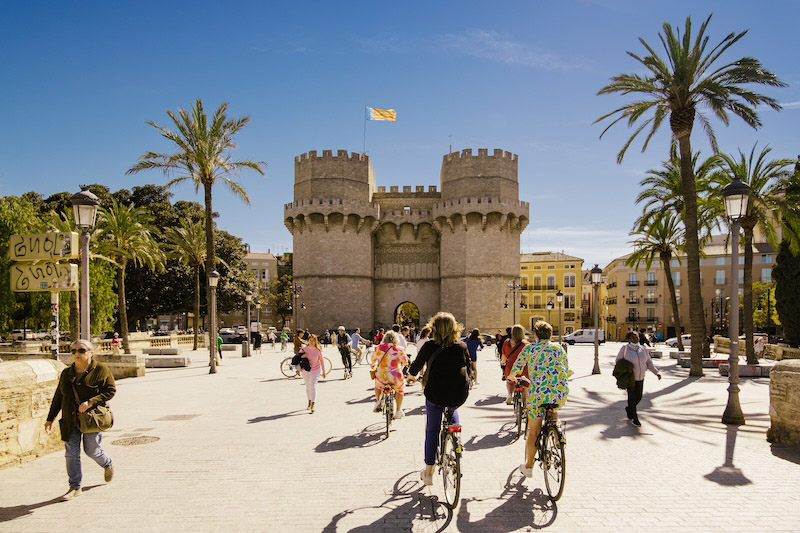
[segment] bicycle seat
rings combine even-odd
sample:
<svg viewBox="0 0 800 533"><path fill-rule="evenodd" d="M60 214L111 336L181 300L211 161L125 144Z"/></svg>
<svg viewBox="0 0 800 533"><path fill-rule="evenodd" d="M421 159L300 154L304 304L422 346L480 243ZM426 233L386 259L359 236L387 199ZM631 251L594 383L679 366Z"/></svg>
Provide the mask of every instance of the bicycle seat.
<svg viewBox="0 0 800 533"><path fill-rule="evenodd" d="M532 384L531 383L530 379L524 376L520 376L518 377L517 378L517 387L528 387Z"/></svg>
<svg viewBox="0 0 800 533"><path fill-rule="evenodd" d="M389 393L393 392L393 388L391 386L385 385L384 384L383 391L385 393Z"/></svg>
<svg viewBox="0 0 800 533"><path fill-rule="evenodd" d="M548 403L549 404L544 404L540 405L540 407L548 410L554 409L558 409L559 407L559 405L558 404Z"/></svg>

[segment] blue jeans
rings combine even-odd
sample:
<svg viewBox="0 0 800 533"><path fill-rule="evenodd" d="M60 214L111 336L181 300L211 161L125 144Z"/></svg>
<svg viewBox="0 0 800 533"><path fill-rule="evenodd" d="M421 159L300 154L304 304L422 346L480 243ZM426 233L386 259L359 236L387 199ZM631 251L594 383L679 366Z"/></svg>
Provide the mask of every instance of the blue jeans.
<svg viewBox="0 0 800 533"><path fill-rule="evenodd" d="M431 466L435 464L436 453L439 445L439 433L445 408L439 406L432 403L426 399L425 403L426 415L426 428L424 452L424 461L426 465ZM457 409L454 413L454 420L456 424L460 423Z"/></svg>
<svg viewBox="0 0 800 533"><path fill-rule="evenodd" d="M81 440L86 454L90 457L100 466L104 468L111 466L112 462L101 447L102 433L89 433L83 434L78 429L73 427L70 434L69 440L65 442L65 448L66 466L70 488L80 488L82 479L81 460L80 456Z"/></svg>

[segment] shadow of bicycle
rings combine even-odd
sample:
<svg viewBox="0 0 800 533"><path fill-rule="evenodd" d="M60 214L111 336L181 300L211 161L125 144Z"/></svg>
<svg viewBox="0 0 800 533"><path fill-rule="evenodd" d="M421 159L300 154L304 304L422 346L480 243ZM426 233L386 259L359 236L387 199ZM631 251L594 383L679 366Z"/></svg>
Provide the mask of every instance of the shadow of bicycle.
<svg viewBox="0 0 800 533"><path fill-rule="evenodd" d="M362 429L358 434L351 435L328 437L314 448L315 452L319 453L332 452L355 448L362 448L372 446L384 439L384 432L385 426L383 422L371 424Z"/></svg>

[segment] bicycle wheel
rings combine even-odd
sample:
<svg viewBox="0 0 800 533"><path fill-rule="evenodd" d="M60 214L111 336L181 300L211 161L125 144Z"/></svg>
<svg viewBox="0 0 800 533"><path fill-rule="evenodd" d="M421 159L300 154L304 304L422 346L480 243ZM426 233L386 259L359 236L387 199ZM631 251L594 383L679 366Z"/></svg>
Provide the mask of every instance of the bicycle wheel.
<svg viewBox="0 0 800 533"><path fill-rule="evenodd" d="M325 375L329 374L332 368L332 364L331 360L327 357L324 357L324 365Z"/></svg>
<svg viewBox="0 0 800 533"><path fill-rule="evenodd" d="M297 374L295 368L291 363L292 357L287 357L281 361L280 365L280 369L284 376L288 378L292 378L297 377Z"/></svg>
<svg viewBox="0 0 800 533"><path fill-rule="evenodd" d="M542 453L543 457L543 465L546 488L549 496L555 501L559 499L563 493L565 482L565 447L562 441L560 433L556 427L552 426L548 426L544 437Z"/></svg>
<svg viewBox="0 0 800 533"><path fill-rule="evenodd" d="M453 434L448 433L443 440L441 454L441 468L445 500L451 509L455 509L459 501L461 479L460 462L460 452L458 444Z"/></svg>
<svg viewBox="0 0 800 533"><path fill-rule="evenodd" d="M385 431L385 435L388 440L389 435L391 422L393 418L393 403L391 395L387 394L384 394L384 409L386 425Z"/></svg>
<svg viewBox="0 0 800 533"><path fill-rule="evenodd" d="M359 359L358 364L363 365L368 365L370 364L371 356L371 350L369 349L365 349L362 354L362 355Z"/></svg>

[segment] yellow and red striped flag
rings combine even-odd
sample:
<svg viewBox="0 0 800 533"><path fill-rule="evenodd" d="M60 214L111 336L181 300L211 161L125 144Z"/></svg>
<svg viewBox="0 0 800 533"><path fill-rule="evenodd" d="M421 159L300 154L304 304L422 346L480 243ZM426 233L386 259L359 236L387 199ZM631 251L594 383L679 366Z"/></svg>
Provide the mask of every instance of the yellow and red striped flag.
<svg viewBox="0 0 800 533"><path fill-rule="evenodd" d="M396 122L396 111L392 109L386 110L367 107L367 116L368 120L378 120Z"/></svg>

